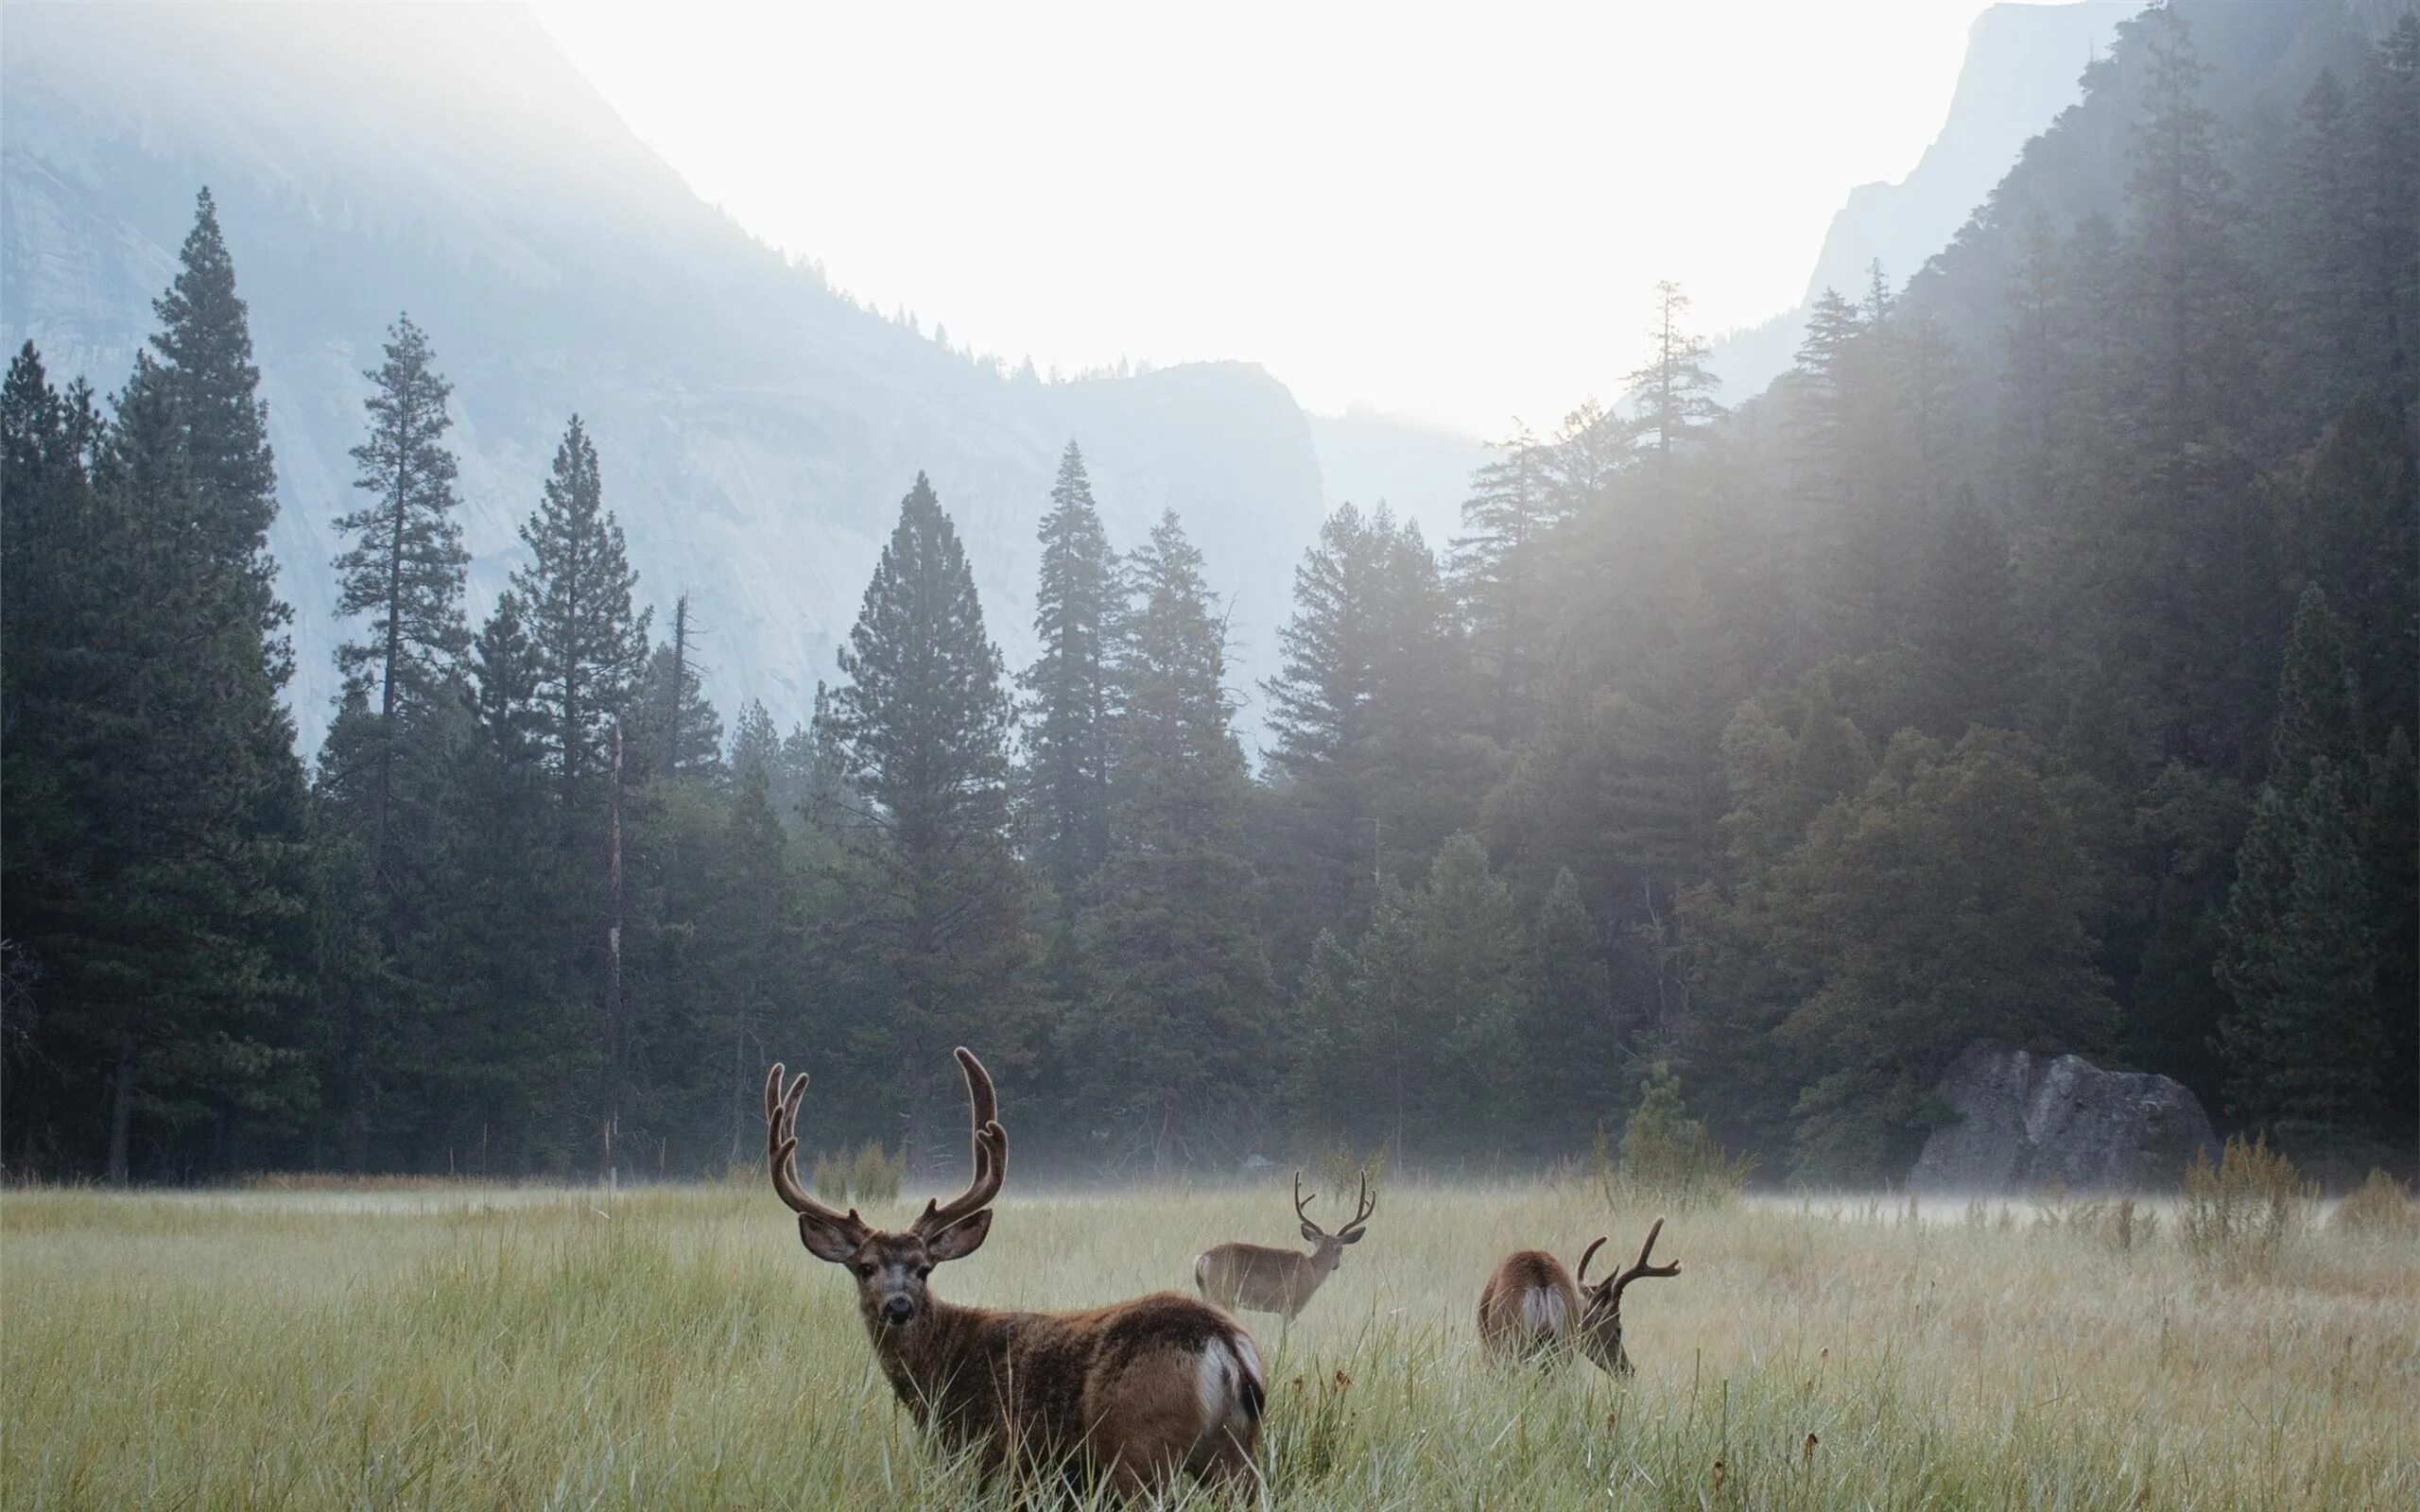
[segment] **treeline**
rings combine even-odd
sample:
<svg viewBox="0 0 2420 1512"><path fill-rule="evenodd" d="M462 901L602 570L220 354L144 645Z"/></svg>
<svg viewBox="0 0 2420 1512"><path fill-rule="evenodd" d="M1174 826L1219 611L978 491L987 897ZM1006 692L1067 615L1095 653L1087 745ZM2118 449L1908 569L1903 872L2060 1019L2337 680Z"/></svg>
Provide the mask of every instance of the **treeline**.
<svg viewBox="0 0 2420 1512"><path fill-rule="evenodd" d="M2175 1074L2221 1116L2319 1160L2411 1162L2420 1003L2420 475L2413 461L2420 383L2420 20L2283 114L2214 115L2182 20L2152 11L2087 77L2086 122L2122 111L2128 175L2104 215L2010 182L1924 274L1822 301L1789 377L1726 413L1676 286L1665 286L1632 404L1515 438L1474 479L1462 534L1440 551L1385 508L1338 510L1299 569L1257 775L1239 743L1223 611L1173 514L1139 541L1110 541L1072 442L1042 524L1036 662L1011 677L986 630L959 540L924 478L907 495L831 683L808 710L716 712L703 697L685 611L649 615L606 502L610 462L573 418L524 533L529 558L482 626L466 621L443 382L423 334L399 320L372 379L343 575L346 695L307 777L277 699L289 660L264 545L274 487L243 310L206 194L158 335L108 411L21 353L6 384L6 1159L15 1172L184 1177L279 1166L515 1174L710 1171L754 1149L762 1066L777 1057L814 1071L809 1148L903 1141L920 1165L956 1158L947 1047L978 1044L1014 1104L1020 1149L1072 1169L1162 1172L1383 1143L1426 1160L1554 1159L1584 1150L1654 1083L1775 1179L1892 1180L1942 1116L1930 1089L1979 1036Z"/></svg>

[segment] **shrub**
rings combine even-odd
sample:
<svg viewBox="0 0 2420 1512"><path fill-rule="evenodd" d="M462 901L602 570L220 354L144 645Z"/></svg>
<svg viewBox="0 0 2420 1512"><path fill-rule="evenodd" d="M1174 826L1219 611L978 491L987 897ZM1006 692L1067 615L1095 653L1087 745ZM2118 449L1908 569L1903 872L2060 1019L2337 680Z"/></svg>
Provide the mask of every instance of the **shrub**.
<svg viewBox="0 0 2420 1512"><path fill-rule="evenodd" d="M2248 1142L2238 1135L2229 1139L2215 1169L2204 1152L2186 1176L2186 1200L2179 1217L2181 1241L2198 1262L2214 1270L2235 1273L2263 1269L2279 1260L2308 1221L2309 1195L2290 1160L2267 1146L2264 1138Z"/></svg>
<svg viewBox="0 0 2420 1512"><path fill-rule="evenodd" d="M1729 1155L1709 1137L1702 1122L1686 1117L1678 1078L1660 1061L1651 1068L1640 1103L1626 1124L1616 1167L1601 1128L1596 1154L1599 1183L1610 1207L1647 1202L1681 1211L1727 1206L1738 1196L1753 1168L1753 1157Z"/></svg>
<svg viewBox="0 0 2420 1512"><path fill-rule="evenodd" d="M820 1154L814 1159L811 1174L811 1186L817 1197L828 1206L842 1207L848 1203L851 1171L849 1162L844 1157Z"/></svg>
<svg viewBox="0 0 2420 1512"><path fill-rule="evenodd" d="M1343 1206L1341 1215L1330 1214L1331 1221L1340 1222L1351 1216L1352 1205L1359 1190L1359 1184L1366 1175L1370 1190L1374 1193L1380 1186L1385 1173L1387 1151L1383 1143L1365 1157L1357 1157L1347 1145L1337 1144L1322 1152L1314 1164L1322 1194L1333 1194Z"/></svg>
<svg viewBox="0 0 2420 1512"><path fill-rule="evenodd" d="M2338 1232L2360 1238L2411 1240L2420 1238L2420 1203L2404 1185L2381 1170L2373 1169L2364 1184L2337 1206L2329 1226Z"/></svg>
<svg viewBox="0 0 2420 1512"><path fill-rule="evenodd" d="M887 1151L878 1142L870 1141L858 1150L850 1169L849 1181L854 1201L862 1205L896 1201L904 1178L905 1146L895 1152Z"/></svg>

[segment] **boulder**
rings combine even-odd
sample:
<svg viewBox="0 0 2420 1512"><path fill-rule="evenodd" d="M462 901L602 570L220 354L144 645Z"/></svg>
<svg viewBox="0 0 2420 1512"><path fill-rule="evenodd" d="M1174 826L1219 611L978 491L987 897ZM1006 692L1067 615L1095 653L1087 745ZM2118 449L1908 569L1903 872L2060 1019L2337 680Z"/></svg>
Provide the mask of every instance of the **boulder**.
<svg viewBox="0 0 2420 1512"><path fill-rule="evenodd" d="M2163 1074L2105 1071L2073 1055L2047 1057L1985 1040L1970 1045L1953 1065L1938 1091L1957 1117L1930 1136L1908 1178L1910 1190L1937 1194L2034 1192L2055 1186L2069 1193L2157 1191L2175 1188L2199 1152L2216 1157L2218 1143L2209 1119L2192 1091Z"/></svg>

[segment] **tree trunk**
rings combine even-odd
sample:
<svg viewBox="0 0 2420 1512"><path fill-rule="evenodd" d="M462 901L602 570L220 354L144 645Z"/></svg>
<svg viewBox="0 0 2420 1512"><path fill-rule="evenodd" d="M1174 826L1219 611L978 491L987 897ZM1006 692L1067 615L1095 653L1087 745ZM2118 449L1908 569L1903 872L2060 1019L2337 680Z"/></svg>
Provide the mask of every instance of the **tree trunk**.
<svg viewBox="0 0 2420 1512"><path fill-rule="evenodd" d="M123 1187L128 1184L130 1125L136 1071L131 1045L121 1048L113 1077L111 1132L108 1159L108 1181L112 1186Z"/></svg>
<svg viewBox="0 0 2420 1512"><path fill-rule="evenodd" d="M677 597L666 726L666 730L663 774L667 779L676 776L681 749L680 730L684 678L687 599L685 593Z"/></svg>
<svg viewBox="0 0 2420 1512"><path fill-rule="evenodd" d="M742 1162L750 1144L752 1106L750 1080L745 1056L746 1027L743 1020L735 1022L734 1037L734 1127L728 1163L735 1168Z"/></svg>
<svg viewBox="0 0 2420 1512"><path fill-rule="evenodd" d="M386 643L382 678L382 705L378 771L372 804L372 833L370 858L372 885L384 885L384 857L391 788L397 700L396 678L400 656L402 604L401 581L407 503L407 464L399 458L391 535ZM407 456L408 445L398 449Z"/></svg>
<svg viewBox="0 0 2420 1512"><path fill-rule="evenodd" d="M622 731L618 719L612 728L612 754L609 797L609 905L604 1000L605 1145L604 1173L609 1188L615 1182L613 1148L622 1091L622 1026L621 938L623 897L622 888Z"/></svg>

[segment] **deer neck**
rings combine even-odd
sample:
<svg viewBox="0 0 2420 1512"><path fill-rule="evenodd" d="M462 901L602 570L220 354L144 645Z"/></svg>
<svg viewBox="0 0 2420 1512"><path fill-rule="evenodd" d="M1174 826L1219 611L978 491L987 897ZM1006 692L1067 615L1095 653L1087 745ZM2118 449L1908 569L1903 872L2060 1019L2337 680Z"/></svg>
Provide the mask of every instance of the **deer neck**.
<svg viewBox="0 0 2420 1512"><path fill-rule="evenodd" d="M870 1310L860 1309L880 1366L901 1400L923 1420L931 1405L939 1403L955 1383L986 1375L974 1362L984 1325L999 1315L983 1309L950 1304L927 1294L925 1309L908 1325L889 1325Z"/></svg>

